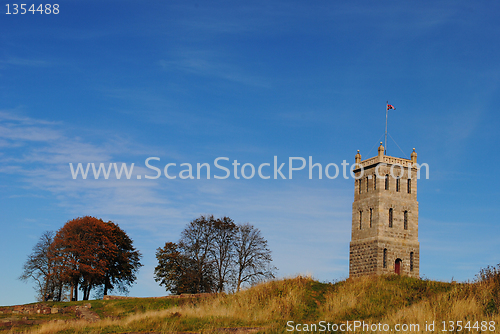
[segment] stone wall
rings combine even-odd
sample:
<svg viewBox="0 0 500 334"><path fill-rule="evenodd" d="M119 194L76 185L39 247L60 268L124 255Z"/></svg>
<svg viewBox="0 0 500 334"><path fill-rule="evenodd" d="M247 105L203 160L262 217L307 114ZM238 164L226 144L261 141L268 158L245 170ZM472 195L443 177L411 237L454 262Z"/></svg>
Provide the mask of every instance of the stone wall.
<svg viewBox="0 0 500 334"><path fill-rule="evenodd" d="M62 309L60 308L48 306L47 304L41 303L36 304L20 305L0 308L0 313L3 314L50 314L61 313Z"/></svg>

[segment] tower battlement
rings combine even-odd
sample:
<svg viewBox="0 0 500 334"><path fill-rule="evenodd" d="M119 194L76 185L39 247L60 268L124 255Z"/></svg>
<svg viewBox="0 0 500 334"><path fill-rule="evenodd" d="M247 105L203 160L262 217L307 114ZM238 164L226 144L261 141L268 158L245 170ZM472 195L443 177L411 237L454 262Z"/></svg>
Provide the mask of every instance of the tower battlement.
<svg viewBox="0 0 500 334"><path fill-rule="evenodd" d="M352 207L352 232L350 246L349 277L357 277L367 275L397 273L419 278L418 208L417 195L417 155L414 148L410 159L397 158L385 155L384 148L381 143L378 149L378 155L362 161L359 150L355 157L356 168L354 172L356 178L354 190L354 201Z"/></svg>

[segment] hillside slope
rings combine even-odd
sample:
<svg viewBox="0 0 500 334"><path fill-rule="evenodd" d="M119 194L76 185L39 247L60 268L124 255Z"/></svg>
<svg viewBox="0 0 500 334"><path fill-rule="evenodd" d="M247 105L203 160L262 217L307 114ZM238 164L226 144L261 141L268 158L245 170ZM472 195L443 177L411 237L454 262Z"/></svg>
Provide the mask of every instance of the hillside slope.
<svg viewBox="0 0 500 334"><path fill-rule="evenodd" d="M3 308L0 319L4 321L3 332L29 331L35 333L119 333L142 332L237 332L288 333L292 331L306 331L326 332L337 329L341 332L375 332L392 331L417 332L437 332L457 330L461 325L463 333L481 332L500 332L500 317L498 312L500 304L500 281L493 279L479 283L447 283L415 279L399 276L384 276L342 281L334 284L321 283L309 278L299 277L264 283L235 294L227 294L196 296L189 298L139 298L63 303L44 303L45 307L59 308L59 313L46 315L38 314L32 315L12 314L12 308ZM85 304L101 319L93 322L78 319L76 309Z"/></svg>

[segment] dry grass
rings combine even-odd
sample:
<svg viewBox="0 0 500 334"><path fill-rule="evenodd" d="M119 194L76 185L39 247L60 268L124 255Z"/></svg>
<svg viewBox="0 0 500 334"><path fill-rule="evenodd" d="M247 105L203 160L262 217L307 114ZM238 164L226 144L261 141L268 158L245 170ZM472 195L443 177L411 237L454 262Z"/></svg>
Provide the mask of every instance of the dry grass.
<svg viewBox="0 0 500 334"><path fill-rule="evenodd" d="M425 323L448 321L495 321L500 328L499 305L496 304L498 287L495 281L462 284L437 282L393 276L385 277L368 277L331 284L320 283L310 278L300 277L264 283L236 294L222 294L177 305L165 305L164 309L155 309L147 305L149 299L138 299L133 301L135 311L131 312L130 305L98 301L93 303L104 303L102 309L122 316L105 318L101 315L102 320L95 323L89 323L82 321L45 323L29 333L78 333L171 332L186 331L210 333L220 332L221 328L259 327L263 333L286 333L286 321L291 320L304 323L313 323L323 320L333 323L358 320L374 323L399 324L420 324L422 330ZM436 328L435 332L441 332L442 328Z"/></svg>

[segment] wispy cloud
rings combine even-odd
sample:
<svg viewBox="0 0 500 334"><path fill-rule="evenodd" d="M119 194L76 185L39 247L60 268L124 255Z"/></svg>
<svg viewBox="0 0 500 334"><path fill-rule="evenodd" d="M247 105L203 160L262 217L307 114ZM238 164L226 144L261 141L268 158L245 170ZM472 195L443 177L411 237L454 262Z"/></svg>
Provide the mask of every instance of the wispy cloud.
<svg viewBox="0 0 500 334"><path fill-rule="evenodd" d="M7 126L0 126L0 137L14 141L18 140L27 141L51 141L55 140L60 139L60 135L58 132L51 129L43 128L39 127L29 126L22 127L14 125L9 127Z"/></svg>
<svg viewBox="0 0 500 334"><path fill-rule="evenodd" d="M25 125L56 125L61 124L61 122L49 121L41 119L37 119L22 115L22 108L14 109L0 110L0 121L15 121Z"/></svg>
<svg viewBox="0 0 500 334"><path fill-rule="evenodd" d="M269 78L259 77L233 63L228 55L224 55L219 52L209 51L202 51L198 50L194 51L185 50L174 53L170 59L164 59L159 61L160 66L166 71L179 71L191 74L212 78L220 79L236 83L263 88L272 88L272 82Z"/></svg>
<svg viewBox="0 0 500 334"><path fill-rule="evenodd" d="M135 161L138 145L128 142L120 146L111 145L107 136L102 138L97 145L87 141L82 136L74 137L64 124L53 124L23 116L14 115L4 112L2 116L13 124L3 126L9 130L3 136L13 144L29 142L38 144L27 146L15 156L2 157L0 173L8 174L18 187L24 188L16 196L28 196L32 199L46 192L57 202L58 207L69 215L78 216L90 214L119 222L126 229L135 231L133 236L145 257L154 258L154 250L166 241L175 241L186 223L201 214L228 215L240 223L251 222L261 229L272 247L276 264L281 270L280 275L310 272L321 277L336 277L347 272L347 257L340 256L346 247L350 231L350 193L323 185L300 184L270 180L273 184L262 182L244 182L247 180L169 180L163 177L157 180L137 179L136 175L151 175L152 171L146 168L141 161ZM68 163L88 162L103 163L117 162L119 166L121 161L136 162L131 180L114 178L94 180L91 174L87 179L72 179ZM20 136L23 131L40 134L38 136ZM59 229L59 224L48 229ZM290 258L297 259L292 265ZM148 269L153 265L149 259Z"/></svg>
<svg viewBox="0 0 500 334"><path fill-rule="evenodd" d="M0 58L0 64L7 65L21 66L36 67L46 67L51 66L51 63L47 61L43 60L35 59L23 58L13 57L11 58L3 59L2 61Z"/></svg>

